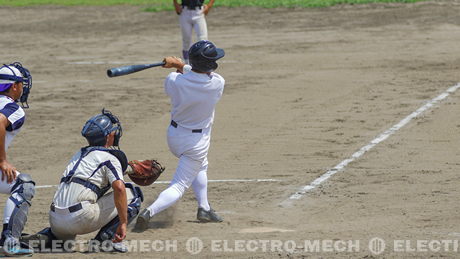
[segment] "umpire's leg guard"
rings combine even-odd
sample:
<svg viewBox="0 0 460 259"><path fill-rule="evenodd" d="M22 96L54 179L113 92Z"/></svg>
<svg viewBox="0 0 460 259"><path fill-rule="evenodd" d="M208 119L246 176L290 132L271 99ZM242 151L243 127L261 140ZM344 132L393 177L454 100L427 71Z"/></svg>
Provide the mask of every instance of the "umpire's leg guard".
<svg viewBox="0 0 460 259"><path fill-rule="evenodd" d="M27 221L28 210L31 205L31 201L34 196L35 192L35 182L33 182L30 175L21 173L16 179L16 183L11 190L11 195L9 198L16 206L13 211L7 224L4 224L4 228L2 232L2 237L0 242L2 245L7 237L13 237L17 239L20 237L25 225Z"/></svg>
<svg viewBox="0 0 460 259"><path fill-rule="evenodd" d="M128 205L128 224L131 223L134 218L139 214L141 203L144 199L143 194L140 188L134 186L130 183L125 183L126 188L128 188L132 190L134 198ZM120 222L118 216L117 216L107 224L103 226L94 239L102 242L106 240L112 240L115 235L117 229Z"/></svg>

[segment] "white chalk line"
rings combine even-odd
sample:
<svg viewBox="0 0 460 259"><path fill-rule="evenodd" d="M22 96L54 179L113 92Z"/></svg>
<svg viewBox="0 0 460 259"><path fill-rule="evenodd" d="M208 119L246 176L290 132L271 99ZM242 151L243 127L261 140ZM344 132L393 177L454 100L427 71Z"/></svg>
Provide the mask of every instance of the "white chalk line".
<svg viewBox="0 0 460 259"><path fill-rule="evenodd" d="M235 182L279 182L282 180L272 179L222 179L218 180L208 180L208 182L215 183ZM40 185L42 186L38 186L34 187L37 189L46 188L56 188L60 185ZM153 183L156 184L168 184L171 182L169 181L157 181Z"/></svg>
<svg viewBox="0 0 460 259"><path fill-rule="evenodd" d="M331 177L337 173L343 170L350 163L354 161L359 158L372 148L392 135L403 127L407 124L413 119L420 115L432 107L437 103L441 101L456 91L460 88L460 83L449 88L444 92L433 99L424 105L378 136L374 139L368 144L364 146L348 158L344 160L309 184L300 188L297 192L293 194L287 199L280 203L280 206L285 207L292 204L293 200L298 200L302 198L306 193L314 189L326 181Z"/></svg>

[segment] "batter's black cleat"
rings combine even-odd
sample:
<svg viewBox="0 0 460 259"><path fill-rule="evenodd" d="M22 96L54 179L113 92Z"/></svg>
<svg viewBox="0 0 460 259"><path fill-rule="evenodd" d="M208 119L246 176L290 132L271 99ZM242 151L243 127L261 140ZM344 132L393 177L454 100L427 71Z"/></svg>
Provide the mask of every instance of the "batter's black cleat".
<svg viewBox="0 0 460 259"><path fill-rule="evenodd" d="M139 214L136 222L135 229L140 231L148 230L150 218L151 220L150 211L147 209L143 209Z"/></svg>
<svg viewBox="0 0 460 259"><path fill-rule="evenodd" d="M197 218L201 223L216 222L222 222L223 220L220 216L216 214L216 213L212 208L208 211L207 211L202 208L198 208L197 214Z"/></svg>

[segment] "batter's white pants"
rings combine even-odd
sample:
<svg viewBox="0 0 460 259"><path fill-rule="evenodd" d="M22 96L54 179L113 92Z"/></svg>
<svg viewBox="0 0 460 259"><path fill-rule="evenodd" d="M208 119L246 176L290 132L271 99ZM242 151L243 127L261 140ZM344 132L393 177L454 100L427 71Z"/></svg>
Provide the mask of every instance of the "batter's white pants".
<svg viewBox="0 0 460 259"><path fill-rule="evenodd" d="M101 197L95 204L88 201L82 202L82 209L71 213L65 208L55 207L55 211L49 211L49 219L52 232L59 240L74 240L77 235L90 233L99 230L117 216L118 214L114 201L114 193L111 192ZM126 191L128 204L133 200L134 196L130 188L126 188Z"/></svg>
<svg viewBox="0 0 460 259"><path fill-rule="evenodd" d="M16 206L16 204L11 200L9 199L8 198L4 209L3 224L5 224L9 223L9 221L10 217L14 210ZM11 192L12 187L16 184L16 180L15 180L11 183L7 183L7 181L6 176L4 180L0 180L0 193L5 194L10 194ZM23 199L21 196L14 192L13 197L19 201L22 201ZM16 178L20 173L16 171ZM3 174L1 170L0 171L0 178L2 174Z"/></svg>
<svg viewBox="0 0 460 259"><path fill-rule="evenodd" d="M203 8L191 9L184 7L181 13L179 18L181 29L182 35L183 51L188 51L192 44L192 30L194 29L196 33L197 37L197 41L203 40L207 40L208 38L207 26L205 16L203 12ZM184 60L189 58L184 56Z"/></svg>
<svg viewBox="0 0 460 259"><path fill-rule="evenodd" d="M210 209L207 197L207 173L208 163L207 156L210 144L211 132L211 127L204 129L202 133L192 133L192 129L183 128L179 124L176 128L171 125L168 129L167 139L170 150L175 156L179 158L179 162L172 180L168 188L162 192L154 203L148 208L151 216L158 213L171 206L180 199L187 189L192 186L199 206L206 210Z"/></svg>

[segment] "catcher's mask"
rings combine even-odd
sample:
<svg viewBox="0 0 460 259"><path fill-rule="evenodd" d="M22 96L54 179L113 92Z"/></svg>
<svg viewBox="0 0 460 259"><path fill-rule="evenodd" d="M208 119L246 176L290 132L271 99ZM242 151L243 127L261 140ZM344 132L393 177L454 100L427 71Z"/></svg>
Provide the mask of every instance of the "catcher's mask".
<svg viewBox="0 0 460 259"><path fill-rule="evenodd" d="M17 62L13 63L8 65L4 64L0 69L0 92L7 91L14 83L19 82L23 82L23 92L19 100L20 101L23 108L30 108L27 101L30 91L32 87L32 77L28 69L24 68L21 63Z"/></svg>
<svg viewBox="0 0 460 259"><path fill-rule="evenodd" d="M202 40L197 42L192 45L188 52L189 56L190 63L193 69L202 72L208 73L214 71L219 65L215 62L220 58L224 57L225 53L223 49L217 48L211 41Z"/></svg>
<svg viewBox="0 0 460 259"><path fill-rule="evenodd" d="M119 146L119 141L122 135L122 128L119 119L108 110L103 109L101 114L94 116L87 121L84 126L81 132L82 136L86 138L90 146L104 146L106 142L106 136L115 131L115 136L113 146Z"/></svg>

